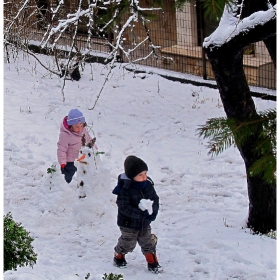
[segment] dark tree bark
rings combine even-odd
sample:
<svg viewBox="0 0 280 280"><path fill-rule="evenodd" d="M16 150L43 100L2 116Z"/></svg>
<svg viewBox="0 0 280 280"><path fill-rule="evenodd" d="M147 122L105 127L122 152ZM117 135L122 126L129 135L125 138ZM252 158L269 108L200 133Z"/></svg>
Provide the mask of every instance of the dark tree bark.
<svg viewBox="0 0 280 280"><path fill-rule="evenodd" d="M277 50L276 43L276 33L275 35L268 38L264 40L263 40L265 45L266 45L267 48L273 62L276 69L276 48Z"/></svg>
<svg viewBox="0 0 280 280"><path fill-rule="evenodd" d="M271 19L266 23L255 26L243 33L238 34L222 45L215 45L215 41L206 47L205 50L212 66L212 67L226 114L228 118L233 118L240 121L249 119L257 114L256 110L245 75L243 65L243 49L248 45L263 40L269 48L269 52L276 64L276 17ZM249 170L252 165L259 157L253 149L258 133L263 129L259 126L259 131L248 139L243 145L238 148L244 161L247 174L247 179L249 202L249 209L247 226L251 228L256 232L266 233L272 229L276 231L276 184L269 184L260 177L251 177ZM253 2L249 0L244 3L252 6ZM264 1L257 0L259 3ZM246 13L250 15L247 9Z"/></svg>

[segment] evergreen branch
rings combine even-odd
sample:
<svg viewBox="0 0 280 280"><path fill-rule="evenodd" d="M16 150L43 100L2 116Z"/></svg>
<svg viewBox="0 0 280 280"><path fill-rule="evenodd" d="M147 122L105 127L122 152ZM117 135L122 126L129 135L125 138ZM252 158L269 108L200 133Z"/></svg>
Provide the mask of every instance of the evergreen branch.
<svg viewBox="0 0 280 280"><path fill-rule="evenodd" d="M204 126L201 126L201 128L197 129L199 137L203 137L203 139L207 138L211 138L208 144L208 146L210 149L208 153L209 154L213 155L217 155L224 151L226 149L233 145L235 142L233 133L231 129L232 124L232 120L224 118L213 118L208 120Z"/></svg>
<svg viewBox="0 0 280 280"><path fill-rule="evenodd" d="M270 154L262 157L253 164L249 170L250 174L250 176L254 177L257 176L262 176L265 181L270 184L276 182L276 158L274 155Z"/></svg>
<svg viewBox="0 0 280 280"><path fill-rule="evenodd" d="M259 159L255 161L249 170L251 176L262 176L268 183L275 182L276 178L276 109L271 109L259 113L255 116L243 121L233 119L221 118L214 118L207 120L206 124L199 127L197 130L197 136L210 139L208 143L209 150L208 154L212 155L217 155L221 153L226 149L233 145L240 147L248 141L252 141L252 150Z"/></svg>
<svg viewBox="0 0 280 280"><path fill-rule="evenodd" d="M234 2L234 0L202 0L204 1L199 1L203 3L203 7L205 11L204 15L205 17L206 18L213 19L217 21L221 18L225 5L228 5ZM184 7L185 3L189 3L193 1L190 0L175 0L175 8L179 10L182 10Z"/></svg>

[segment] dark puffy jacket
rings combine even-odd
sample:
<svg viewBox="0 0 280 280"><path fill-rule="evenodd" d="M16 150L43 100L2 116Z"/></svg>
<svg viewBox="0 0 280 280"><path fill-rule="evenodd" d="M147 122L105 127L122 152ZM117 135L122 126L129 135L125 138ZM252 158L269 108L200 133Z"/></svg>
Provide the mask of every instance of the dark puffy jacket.
<svg viewBox="0 0 280 280"><path fill-rule="evenodd" d="M121 227L125 227L137 230L142 230L147 228L151 222L155 220L158 213L159 205L159 198L154 188L154 184L152 180L148 177L147 181L147 185L142 189L138 189L134 186L133 181L127 178L125 174L121 174L118 178L118 183L116 187L113 191L114 194L118 194L117 200L116 202L118 206L118 213L117 224ZM153 214L149 215L148 211L142 211L138 206L141 199L149 199L153 201Z"/></svg>

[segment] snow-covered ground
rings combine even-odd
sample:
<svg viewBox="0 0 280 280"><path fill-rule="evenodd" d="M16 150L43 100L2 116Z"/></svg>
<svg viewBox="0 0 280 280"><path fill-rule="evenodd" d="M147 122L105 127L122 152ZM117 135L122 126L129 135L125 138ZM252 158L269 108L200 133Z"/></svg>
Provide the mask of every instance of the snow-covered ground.
<svg viewBox="0 0 280 280"><path fill-rule="evenodd" d="M205 123L208 118L225 116L217 90L169 81L157 75L131 73L115 67L94 110L87 110L94 104L108 70L102 64L87 64L80 81L66 81L65 102L62 101L61 87L62 81L54 75L50 76L45 70L33 61L21 56L17 63L4 64L4 214L11 211L15 221L21 222L35 240L33 244L38 257L34 268L26 267L4 273L4 280L61 280L84 279L90 273L89 280L101 280L104 273L123 274L125 280L176 279L180 280L191 279L197 280L256 279L276 280L276 240L264 236L252 235L249 230L244 228L248 209L248 201L244 163L237 149L231 147L215 159L208 156L207 141L196 137L196 129ZM153 232L158 236L158 258L165 271L157 275L151 274L147 269L145 260L138 245L133 253L127 254L128 268L120 270L112 265L113 251L120 233L116 223L117 208L115 202L116 197L111 192L116 185L117 177L123 170L123 161L129 154L141 157L149 167L148 175L153 179L160 199L160 210L156 221L152 223ZM86 189L87 198L78 199L77 178L69 184L65 183L59 171L51 175L46 173L49 167L56 164L56 148L61 120L71 108L79 108L84 114L92 136L96 137L99 151L105 152L97 166L98 172L88 180L92 182ZM275 102L255 99L257 110L276 107Z"/></svg>

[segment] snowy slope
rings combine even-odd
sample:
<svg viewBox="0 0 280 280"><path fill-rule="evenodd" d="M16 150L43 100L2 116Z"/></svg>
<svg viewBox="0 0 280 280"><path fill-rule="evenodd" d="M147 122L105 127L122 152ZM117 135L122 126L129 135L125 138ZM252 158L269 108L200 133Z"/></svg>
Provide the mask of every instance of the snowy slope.
<svg viewBox="0 0 280 280"><path fill-rule="evenodd" d="M248 200L244 164L237 149L231 148L216 158L207 156L207 142L196 137L196 129L209 118L225 116L217 90L169 81L157 75L132 73L115 68L94 110L88 110L94 103L108 71L102 64L87 65L79 82L66 81L65 102L62 101L61 80L49 74L33 61L21 56L18 63L4 64L4 214L11 211L15 220L22 223L34 239L33 244L39 259L33 268L25 267L4 273L4 280L61 280L84 279L89 272L89 280L101 279L104 273L124 274L124 280L177 279L211 279L215 280L238 279L276 279L276 241L265 236L252 235L244 226L248 209ZM114 196L111 192L115 185L119 174L123 172L123 160L131 154L141 157L149 166L148 175L153 179L160 199L160 210L156 221L152 223L153 232L158 236L158 258L165 271L157 276L148 272L144 258L138 245L133 253L127 254L128 268L121 270L112 265L113 250L119 236L119 230L116 224L117 209ZM92 184L88 189L87 198L78 199L77 178L69 184L65 183L59 171L50 176L46 169L56 164L56 149L60 122L71 108L79 108L84 114L92 136L96 137L99 150L105 152L98 165L99 173L91 179ZM259 111L275 107L275 102L257 99L256 104Z"/></svg>

